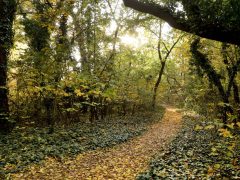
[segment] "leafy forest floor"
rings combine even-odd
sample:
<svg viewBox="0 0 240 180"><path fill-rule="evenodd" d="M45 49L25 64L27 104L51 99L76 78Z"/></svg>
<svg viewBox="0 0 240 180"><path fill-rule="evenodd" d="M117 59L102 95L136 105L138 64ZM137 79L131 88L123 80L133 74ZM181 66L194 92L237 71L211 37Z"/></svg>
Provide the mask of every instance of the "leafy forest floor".
<svg viewBox="0 0 240 180"><path fill-rule="evenodd" d="M205 180L214 179L240 179L240 131L235 129L230 128L224 130L220 128L221 132L220 134L219 129L214 121L210 119L210 120L195 114L184 115L182 121L182 127L176 138L168 145L166 151L157 153L150 163L150 167L146 172L139 175L137 179L139 180L160 179L201 179ZM234 136L230 135L234 133Z"/></svg>
<svg viewBox="0 0 240 180"><path fill-rule="evenodd" d="M21 131L17 130L7 137L3 138L0 142L0 148L4 150L0 152L0 172L4 175L6 179L97 179L101 180L108 179L136 179L140 180L177 179L240 179L240 145L239 130L234 131L231 127L227 129L219 129L220 124L195 114L182 115L177 109L167 107L164 115L164 109L162 108L156 112L143 112L133 116L120 117L110 120L93 124L86 123L76 124L67 128L56 128L54 134L43 133L43 129L30 128L27 134L21 135Z"/></svg>
<svg viewBox="0 0 240 180"><path fill-rule="evenodd" d="M167 108L164 116L160 122L155 122L150 125L145 133L124 143L108 148L98 148L95 150L82 153L73 158L65 158L61 160L50 157L46 159L42 165L32 165L26 170L11 176L12 179L50 179L54 177L54 179L134 179L139 173L147 170L150 160L155 153L164 148L167 143L176 135L181 125L181 114L175 111L175 109ZM158 121L162 117L155 117Z"/></svg>
<svg viewBox="0 0 240 180"><path fill-rule="evenodd" d="M124 116L113 116L103 120L96 121L93 123L83 122L75 123L66 127L55 127L54 133L50 134L48 132L48 128L42 128L25 126L17 126L12 133L6 136L0 136L0 179L9 178L11 174L19 172L31 167L34 164L41 166L45 159L55 159L59 161L62 161L67 158L75 158L78 154L100 148L112 147L113 146L127 141L127 140L142 134L147 130L147 127L160 121L164 113L164 108L160 107L155 111L145 111L139 112L133 115L131 114Z"/></svg>

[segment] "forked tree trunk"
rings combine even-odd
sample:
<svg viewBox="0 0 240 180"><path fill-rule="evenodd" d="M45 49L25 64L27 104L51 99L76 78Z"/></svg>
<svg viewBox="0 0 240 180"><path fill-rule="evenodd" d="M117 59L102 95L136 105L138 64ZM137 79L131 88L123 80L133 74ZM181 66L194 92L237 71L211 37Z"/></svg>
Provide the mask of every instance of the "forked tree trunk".
<svg viewBox="0 0 240 180"><path fill-rule="evenodd" d="M210 62L210 61L207 56L198 50L200 41L199 37L192 42L191 47L191 51L195 65L200 67L208 77L209 81L210 82L214 84L218 90L219 94L221 97L224 104L221 108L223 123L226 124L228 119L227 115L228 113L232 114L233 110L231 106L229 106L229 100L231 88L234 86L234 80L237 74L237 67L238 67L240 63L239 59L235 65L230 68L232 69L227 69L229 72L229 79L228 86L225 91L221 81L221 77L214 68ZM234 96L236 95L237 97L237 92L234 92ZM235 87L235 91L236 91L236 85Z"/></svg>
<svg viewBox="0 0 240 180"><path fill-rule="evenodd" d="M155 109L157 93L157 91L161 82L162 77L164 72L165 66L169 56L173 49L179 41L184 35L180 35L176 41L174 42L170 48L169 50L164 42L162 42L162 23L160 23L159 37L158 42L158 49L157 47L158 53L158 57L161 64L161 67L159 71L158 78L153 89L152 106L153 109ZM165 49L167 52L163 58L163 56L161 46L161 42L164 45Z"/></svg>

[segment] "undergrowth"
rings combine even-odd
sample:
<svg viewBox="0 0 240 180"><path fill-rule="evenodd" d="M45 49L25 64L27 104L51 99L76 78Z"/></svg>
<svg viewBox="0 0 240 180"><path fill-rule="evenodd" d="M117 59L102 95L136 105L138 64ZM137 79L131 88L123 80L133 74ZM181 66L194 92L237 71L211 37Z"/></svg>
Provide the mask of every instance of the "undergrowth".
<svg viewBox="0 0 240 180"><path fill-rule="evenodd" d="M171 143L167 151L160 153L154 157L150 165L150 169L146 172L141 174L136 178L139 180L156 179L228 179L240 179L240 137L239 130L227 130L219 129L214 122L206 120L194 119L190 117L185 117L183 120L183 128L176 138ZM234 136L230 135L234 133Z"/></svg>

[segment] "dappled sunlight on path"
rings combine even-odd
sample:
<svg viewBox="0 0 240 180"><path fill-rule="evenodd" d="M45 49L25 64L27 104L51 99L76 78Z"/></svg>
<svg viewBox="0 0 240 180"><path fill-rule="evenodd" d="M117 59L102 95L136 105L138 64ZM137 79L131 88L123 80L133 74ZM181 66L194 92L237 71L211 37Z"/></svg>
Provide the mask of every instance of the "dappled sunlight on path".
<svg viewBox="0 0 240 180"><path fill-rule="evenodd" d="M164 148L176 135L181 125L181 114L175 109L167 106L166 112L162 120L158 123L152 125L144 134L125 143L109 148L99 149L83 153L79 155L74 159L63 160L65 161L63 163L51 158L47 159L43 166L31 166L28 171L13 175L13 179L78 179L82 180L87 179L94 179L98 180L107 179L135 179L136 176L147 169L152 156Z"/></svg>

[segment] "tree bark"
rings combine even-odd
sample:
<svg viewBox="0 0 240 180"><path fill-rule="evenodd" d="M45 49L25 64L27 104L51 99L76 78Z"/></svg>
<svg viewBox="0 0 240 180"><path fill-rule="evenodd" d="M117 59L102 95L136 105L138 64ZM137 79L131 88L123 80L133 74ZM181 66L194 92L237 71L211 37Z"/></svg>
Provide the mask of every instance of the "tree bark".
<svg viewBox="0 0 240 180"><path fill-rule="evenodd" d="M230 78L229 81L228 86L226 91L225 91L221 81L220 78L220 76L213 67L210 62L206 55L205 55L201 52L198 50L199 46L200 38L196 38L191 45L191 52L193 56L193 60L195 60L196 66L198 66L205 72L208 77L209 81L215 85L218 90L224 104L221 110L223 112L221 112L223 116L223 123L226 124L227 122L227 113L233 113L233 109L229 105L229 99L230 93L227 91L230 91L234 81L231 80L234 79L232 76L236 77L235 76L235 71L233 74Z"/></svg>
<svg viewBox="0 0 240 180"><path fill-rule="evenodd" d="M64 69L66 65L67 60L70 60L71 58L70 53L71 55L70 48L70 44L67 38L68 29L67 20L68 20L67 16L68 15L63 12L60 16L61 16L58 22L59 24L58 34L56 40L56 45L57 43L56 50L56 56L55 60L56 66L55 71L55 75L54 80L55 78L55 84L59 83L60 79L61 80ZM64 6L65 0L60 0L57 5L56 10L61 12L65 8Z"/></svg>
<svg viewBox="0 0 240 180"><path fill-rule="evenodd" d="M195 39L191 45L191 49L190 50L193 56L193 58L196 64L196 66L199 66L207 75L209 79L209 81L213 83L217 88L221 97L222 97L224 103L229 103L229 102L227 94L224 89L220 79L220 76L212 66L210 63L209 59L202 53L198 50L199 46L200 38Z"/></svg>
<svg viewBox="0 0 240 180"><path fill-rule="evenodd" d="M8 118L9 120L9 111L8 98L7 81L7 54L6 50L2 47L0 47L0 122L1 132L5 133L9 131L8 126L9 128Z"/></svg>
<svg viewBox="0 0 240 180"><path fill-rule="evenodd" d="M178 38L173 44L170 49L168 49L164 42L162 42L162 24L160 24L159 36L158 45L158 49L157 47L158 53L158 57L160 61L161 65L161 67L159 71L158 78L155 84L153 91L152 104L152 108L155 109L156 102L157 90L160 84L162 77L162 76L164 73L165 66L169 56L173 49L179 41L184 35L180 35ZM161 47L161 43L163 43L164 46L166 51L167 51L166 55L164 57L162 56Z"/></svg>
<svg viewBox="0 0 240 180"><path fill-rule="evenodd" d="M240 102L239 96L238 87L236 80L236 78L238 71L238 70L240 63L240 58L237 58L236 62L235 63L233 59L231 60L229 60L229 57L227 53L227 44L223 43L222 46L222 50L223 62L225 65L228 73L229 79L229 81L226 93L227 96L230 96L231 92L231 88L233 88L233 95L234 101L238 106Z"/></svg>
<svg viewBox="0 0 240 180"><path fill-rule="evenodd" d="M129 7L138 11L144 13L150 14L159 18L165 21L171 26L174 28L193 34L197 35L201 37L213 40L229 43L237 45L240 45L240 32L239 28L230 28L221 23L219 26L219 22L214 22L211 24L196 22L198 24L193 24L194 22L193 22L188 18L184 18L179 16L175 14L167 7L151 2L144 2L137 0L123 0L125 6ZM202 18L200 17L197 19L199 20Z"/></svg>
<svg viewBox="0 0 240 180"><path fill-rule="evenodd" d="M235 80L233 83L233 90L234 100L237 105L239 105L240 103L239 93L238 86Z"/></svg>
<svg viewBox="0 0 240 180"><path fill-rule="evenodd" d="M156 102L157 90L161 81L163 73L164 73L164 69L165 69L166 62L165 61L161 63L161 68L158 75L158 78L155 84L154 89L152 103L152 108L155 109Z"/></svg>
<svg viewBox="0 0 240 180"><path fill-rule="evenodd" d="M9 112L8 96L7 81L7 67L9 51L11 47L12 43L12 33L13 35L12 27L16 8L16 4L15 0L11 0L7 1L3 0L0 0L0 132L3 133L7 133L10 131Z"/></svg>

